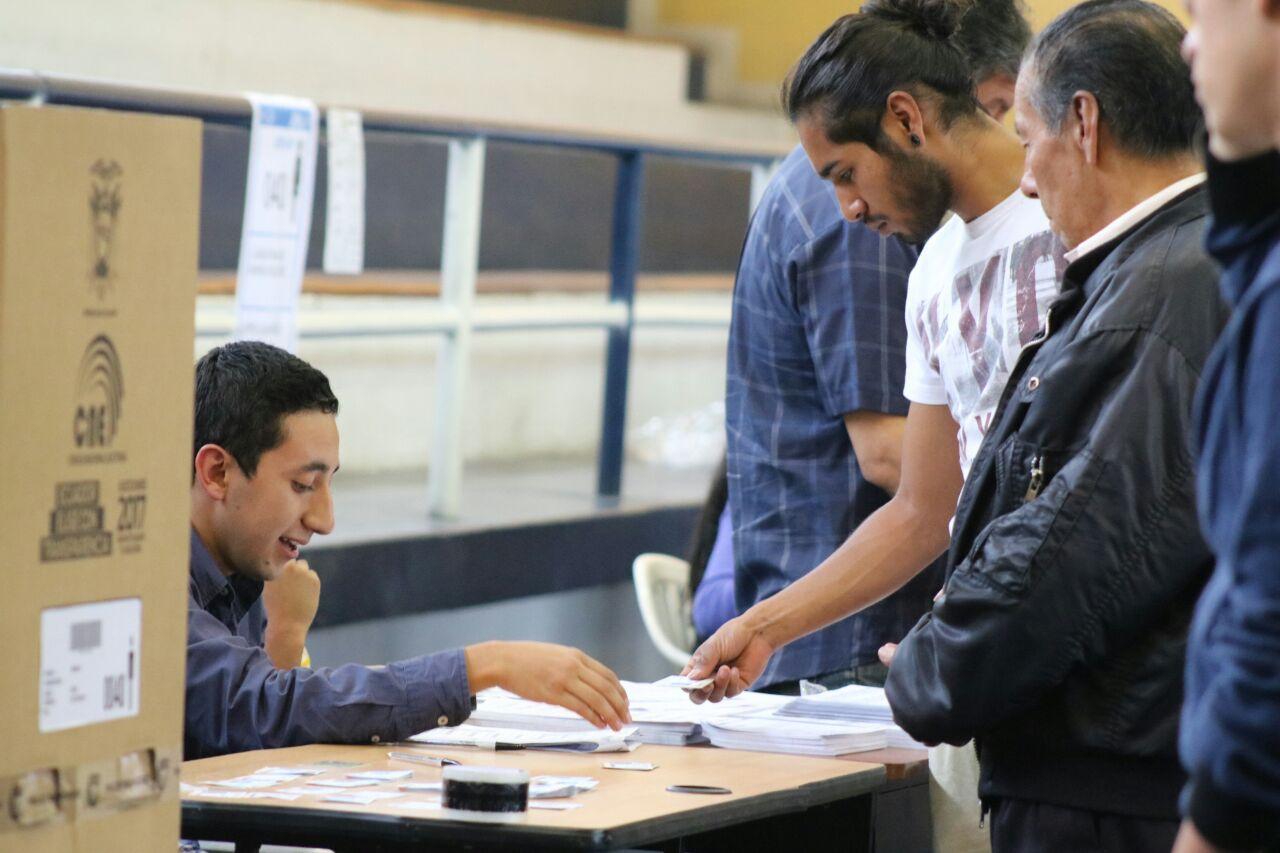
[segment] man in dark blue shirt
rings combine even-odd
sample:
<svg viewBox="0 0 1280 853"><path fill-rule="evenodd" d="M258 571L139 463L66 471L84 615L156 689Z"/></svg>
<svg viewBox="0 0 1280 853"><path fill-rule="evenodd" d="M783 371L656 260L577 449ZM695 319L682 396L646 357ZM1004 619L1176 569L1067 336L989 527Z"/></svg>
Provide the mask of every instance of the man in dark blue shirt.
<svg viewBox="0 0 1280 853"><path fill-rule="evenodd" d="M544 643L485 643L374 667L352 664L331 669L294 667L302 644L295 625L269 625L263 602L265 584L281 582L293 585L277 609L285 622L296 612L308 623L307 570L294 563L312 535L329 533L335 523L330 489L338 464L337 402L323 374L283 350L257 342L238 342L211 350L197 365L184 750L186 759L316 742L371 743L400 740L427 728L461 723L470 713L472 695L490 686L501 686L524 697L566 706L597 726L618 728L629 720L625 693L613 672L578 650Z"/></svg>
<svg viewBox="0 0 1280 853"><path fill-rule="evenodd" d="M1280 850L1280 478L1280 232L1280 40L1280 6L1275 1L1197 0L1187 5L1196 21L1183 44L1209 131L1208 183L1212 214L1206 245L1223 270L1219 288L1234 313L1201 377L1194 430L1198 440L1197 497L1202 529L1218 563L1197 609L1190 640L1179 747L1190 778L1181 802L1185 820L1174 851L1181 853L1216 850Z"/></svg>

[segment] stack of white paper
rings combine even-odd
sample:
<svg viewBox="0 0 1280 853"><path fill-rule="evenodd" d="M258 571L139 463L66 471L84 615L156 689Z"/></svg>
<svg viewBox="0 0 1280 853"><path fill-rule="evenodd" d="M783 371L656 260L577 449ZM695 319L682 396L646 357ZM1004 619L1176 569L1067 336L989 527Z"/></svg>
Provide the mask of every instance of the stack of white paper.
<svg viewBox="0 0 1280 853"><path fill-rule="evenodd" d="M464 724L460 726L435 728L412 736L411 741L442 746L463 746L494 750L533 749L578 752L630 752L639 745L635 727L627 727L619 731L591 729L587 731L561 733L509 728L486 727Z"/></svg>
<svg viewBox="0 0 1280 853"><path fill-rule="evenodd" d="M682 689L632 682L622 682L628 694L630 713L640 742L664 745L682 745L705 742L699 727L700 712ZM490 727L512 728L549 732L568 732L595 731L591 724L573 712L558 706L527 700L499 688L482 691L477 697L477 707L467 721L472 725Z"/></svg>
<svg viewBox="0 0 1280 853"><path fill-rule="evenodd" d="M771 713L749 713L720 715L704 720L703 727L712 744L719 747L745 750L823 756L833 756L884 748L887 744L883 725L872 723L833 723L783 718Z"/></svg>
<svg viewBox="0 0 1280 853"><path fill-rule="evenodd" d="M913 739L893 722L892 714L885 692L882 688L858 685L850 685L837 689L797 698L789 702L777 712L780 717L817 721L878 723L885 727L886 738L889 746L906 748L923 749L923 745Z"/></svg>

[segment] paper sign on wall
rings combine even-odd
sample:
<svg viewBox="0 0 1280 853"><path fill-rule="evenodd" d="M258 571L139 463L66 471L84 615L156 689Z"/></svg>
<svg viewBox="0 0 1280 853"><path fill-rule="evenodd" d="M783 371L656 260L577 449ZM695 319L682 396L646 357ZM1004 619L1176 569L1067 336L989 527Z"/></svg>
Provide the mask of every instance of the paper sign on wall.
<svg viewBox="0 0 1280 853"><path fill-rule="evenodd" d="M318 112L313 102L292 97L249 95L254 110L236 291L236 339L258 339L295 352L297 343L297 307L306 263L314 188L318 130Z"/></svg>
<svg viewBox="0 0 1280 853"><path fill-rule="evenodd" d="M39 676L39 732L45 733L139 715L142 603L140 598L124 599L45 609L41 614Z"/></svg>
<svg viewBox="0 0 1280 853"><path fill-rule="evenodd" d="M365 154L361 112L344 109L329 109L326 114L327 174L325 237L323 260L324 272L332 274L359 274L363 272L365 215Z"/></svg>

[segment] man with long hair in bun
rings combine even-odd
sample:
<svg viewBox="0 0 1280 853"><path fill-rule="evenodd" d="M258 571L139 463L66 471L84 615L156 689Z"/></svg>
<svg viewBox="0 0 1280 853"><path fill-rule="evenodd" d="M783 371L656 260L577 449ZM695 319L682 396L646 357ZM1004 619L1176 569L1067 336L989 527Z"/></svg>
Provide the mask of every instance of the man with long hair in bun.
<svg viewBox="0 0 1280 853"><path fill-rule="evenodd" d="M716 701L755 685L778 648L879 602L902 587L945 551L958 493L1020 350L1036 337L1066 264L1040 204L1018 192L1024 157L1018 139L979 105L972 66L956 33L971 6L944 0L871 0L857 13L840 18L811 45L784 83L783 101L814 174L832 184L842 215L877 232L924 244L907 284L904 395L910 404L903 431L900 476L896 493L815 569L731 620L697 649L685 673L716 680L696 698ZM942 851L983 849L975 753L968 747L931 750L935 846ZM892 644L880 656L889 663Z"/></svg>

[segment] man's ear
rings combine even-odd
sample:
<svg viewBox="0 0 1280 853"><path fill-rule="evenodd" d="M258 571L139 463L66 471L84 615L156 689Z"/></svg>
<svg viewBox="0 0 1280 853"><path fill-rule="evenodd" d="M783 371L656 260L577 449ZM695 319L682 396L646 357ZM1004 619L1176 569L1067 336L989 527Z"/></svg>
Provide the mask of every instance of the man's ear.
<svg viewBox="0 0 1280 853"><path fill-rule="evenodd" d="M1086 162L1097 166L1100 129L1100 109L1097 99L1092 93L1082 90L1073 94L1070 104L1068 123L1071 140L1080 150Z"/></svg>
<svg viewBox="0 0 1280 853"><path fill-rule="evenodd" d="M196 454L194 462L195 486L203 490L211 499L220 501L226 498L230 474L238 466L233 456L221 446L214 444L205 444Z"/></svg>
<svg viewBox="0 0 1280 853"><path fill-rule="evenodd" d="M886 112L882 125L887 133L900 147L907 148L919 147L927 141L923 115L919 103L909 92L897 90L890 93L886 102Z"/></svg>

